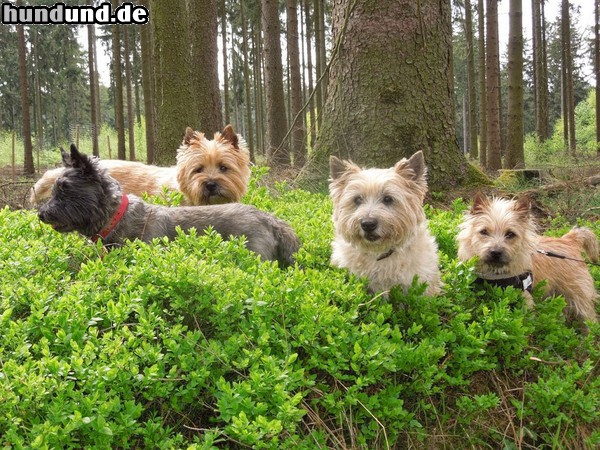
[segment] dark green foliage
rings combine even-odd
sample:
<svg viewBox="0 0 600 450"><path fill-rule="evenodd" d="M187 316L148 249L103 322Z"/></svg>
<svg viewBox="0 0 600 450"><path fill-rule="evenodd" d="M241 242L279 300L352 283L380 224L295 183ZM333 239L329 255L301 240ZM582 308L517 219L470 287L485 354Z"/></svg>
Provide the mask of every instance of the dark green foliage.
<svg viewBox="0 0 600 450"><path fill-rule="evenodd" d="M598 379L599 327L591 324L588 336L562 318L563 298L541 300L539 291L534 293L539 306L529 312L519 291L472 288L473 266L456 261L455 232L466 204L458 199L449 210L426 209L439 244L446 294L429 299L417 281L407 295L395 289L388 298L366 294L366 281L330 266L331 202L326 196L288 189L283 183L270 191L254 181L245 200L290 222L304 242L296 267L283 271L246 250L241 239L224 242L216 233L181 235L173 242L133 243L109 253L75 235L61 235L39 222L33 212L0 210L0 443L7 448L402 448L413 446L428 448L507 447L566 448L600 443L600 383ZM599 232L598 224L587 224Z"/></svg>

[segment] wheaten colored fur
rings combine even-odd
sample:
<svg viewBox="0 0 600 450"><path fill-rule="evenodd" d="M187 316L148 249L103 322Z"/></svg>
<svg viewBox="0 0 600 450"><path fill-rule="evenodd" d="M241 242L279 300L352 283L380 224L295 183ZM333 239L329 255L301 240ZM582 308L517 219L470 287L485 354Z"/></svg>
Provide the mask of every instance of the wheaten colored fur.
<svg viewBox="0 0 600 450"><path fill-rule="evenodd" d="M245 193L250 176L249 154L244 141L235 134L232 127L228 125L221 133L214 133L214 140L207 139L203 133L197 132L188 127L182 143L177 153L177 166L162 167L129 161L115 160L99 160L97 164L119 182L124 192L140 196L145 193L156 196L162 195L163 188L184 193L184 205L204 205L220 203L238 202ZM55 181L65 171L62 167L49 170L37 181L30 193L30 201L32 205L37 205L50 198Z"/></svg>
<svg viewBox="0 0 600 450"><path fill-rule="evenodd" d="M239 202L246 191L250 176L250 166L249 153L244 140L239 138L229 124L222 133L215 133L213 141L206 139L203 133L187 128L184 142L177 152L177 174L176 178L182 192L190 199L195 199L197 205L203 205L235 202Z"/></svg>
<svg viewBox="0 0 600 450"><path fill-rule="evenodd" d="M559 238L541 236L536 233L534 222L530 215L529 204L526 200L509 200L498 198L489 199L482 195L477 195L469 212L461 225L457 240L459 245L458 258L464 261L478 256L476 270L481 278L491 280L514 276L532 270L534 286L545 279L545 295L563 295L568 304L566 313L583 320L596 321L597 317L595 309L597 297L593 279L585 263L551 257L538 253L537 249L549 251L572 258L581 260L583 250L592 261L598 261L598 240L594 233L586 228L575 228ZM526 295L527 302L531 303L531 297Z"/></svg>
<svg viewBox="0 0 600 450"><path fill-rule="evenodd" d="M348 269L354 274L369 278L369 291L387 291L398 284L406 290L412 283L415 277L428 284L426 293L432 295L439 292L441 284L438 263L437 245L429 231L422 204L427 190L426 169L422 152L417 152L409 160L403 159L390 169L361 169L352 163L332 156L330 160L331 181L330 192L334 207L333 216L335 231L331 261L334 266Z"/></svg>

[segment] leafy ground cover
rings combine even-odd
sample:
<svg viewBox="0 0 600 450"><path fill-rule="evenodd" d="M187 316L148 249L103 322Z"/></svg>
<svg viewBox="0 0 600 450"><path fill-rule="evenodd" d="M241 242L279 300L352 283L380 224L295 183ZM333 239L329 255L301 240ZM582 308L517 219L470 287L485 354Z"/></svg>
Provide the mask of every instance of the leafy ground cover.
<svg viewBox="0 0 600 450"><path fill-rule="evenodd" d="M33 211L0 209L0 444L4 448L362 448L593 448L600 445L599 325L591 324L588 335L562 317L563 298L544 299L535 291L536 309L526 310L521 294L512 290L473 290L473 265L458 263L454 238L466 201L459 199L444 207L427 207L431 228L439 243L445 293L433 298L423 295L423 287L416 283L407 295L394 290L388 298L366 294L366 282L330 266L331 204L327 196L288 188L283 183L269 189L255 179L245 200L290 222L304 242L296 267L283 270L246 250L241 240L223 241L216 233L181 235L172 242L157 241L150 245L134 242L109 253L76 235L62 235L40 223ZM549 232L559 233L571 227L565 219L554 219ZM584 222L600 235L596 220ZM591 269L600 287L600 269Z"/></svg>

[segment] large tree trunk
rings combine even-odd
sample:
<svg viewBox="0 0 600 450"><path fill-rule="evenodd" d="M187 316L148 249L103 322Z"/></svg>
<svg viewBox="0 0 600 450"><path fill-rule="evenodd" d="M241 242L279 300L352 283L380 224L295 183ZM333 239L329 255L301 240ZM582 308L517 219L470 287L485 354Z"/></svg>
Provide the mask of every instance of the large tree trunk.
<svg viewBox="0 0 600 450"><path fill-rule="evenodd" d="M486 71L485 28L484 0L478 0L478 48L479 52L478 57L479 95L479 142L480 146L479 151L481 168L487 168L487 92Z"/></svg>
<svg viewBox="0 0 600 450"><path fill-rule="evenodd" d="M267 128L268 141L267 158L269 164L275 166L285 166L290 164L290 155L288 143L284 141L287 130L287 126L284 91L283 86L283 73L280 40L280 28L278 5L278 0L261 0L262 10L262 24L264 39L265 87L266 94Z"/></svg>
<svg viewBox="0 0 600 450"><path fill-rule="evenodd" d="M196 113L197 100L193 92L190 73L191 68L190 49L188 34L186 0L150 0L153 30L152 35L154 43L155 73L155 85L156 89L155 100L157 131L156 136L157 144L154 161L158 165L174 165L176 161L176 152L181 143L184 131L187 126L195 127L198 120Z"/></svg>
<svg viewBox="0 0 600 450"><path fill-rule="evenodd" d="M498 9L497 0L486 0L486 47L487 103L487 168L491 170L496 171L502 167L501 160L501 142L500 119L500 99L499 95L500 87L499 67L498 16Z"/></svg>
<svg viewBox="0 0 600 450"><path fill-rule="evenodd" d="M223 121L218 73L218 48L217 44L218 32L217 0L191 0L190 5L190 16L192 67L194 67L191 72L194 85L193 101L198 104L198 116L196 120L200 130L212 137L213 133L223 129Z"/></svg>
<svg viewBox="0 0 600 450"><path fill-rule="evenodd" d="M26 46L24 29L24 25L17 25L18 53L21 96L22 116L23 122L22 135L24 143L24 173L30 175L34 173L35 169L33 159L33 147L31 137L31 126L29 98L29 88L27 68Z"/></svg>
<svg viewBox="0 0 600 450"><path fill-rule="evenodd" d="M506 152L504 162L504 168L509 169L520 168L524 168L525 164L523 138L524 140L523 125L523 43L522 20L522 0L510 0L509 13L509 33L508 56L508 132Z"/></svg>
<svg viewBox="0 0 600 450"><path fill-rule="evenodd" d="M329 78L328 97L323 113L323 121L309 173L326 177L328 156L334 154L352 160L360 165L374 167L390 167L402 158L421 150L425 152L432 190L440 190L459 185L465 176L466 162L458 146L455 129L451 45L451 12L450 1L425 0L418 3L408 0L364 0L356 2L335 0L333 4L334 43L339 41L339 52L333 55ZM352 11L348 11L350 5L355 5Z"/></svg>
<svg viewBox="0 0 600 450"><path fill-rule="evenodd" d="M304 165L306 158L305 133L302 106L302 91L300 69L299 40L297 12L297 0L287 0L287 49L288 47L290 90L291 106L290 110L292 134L291 147L294 158L294 165L298 167Z"/></svg>

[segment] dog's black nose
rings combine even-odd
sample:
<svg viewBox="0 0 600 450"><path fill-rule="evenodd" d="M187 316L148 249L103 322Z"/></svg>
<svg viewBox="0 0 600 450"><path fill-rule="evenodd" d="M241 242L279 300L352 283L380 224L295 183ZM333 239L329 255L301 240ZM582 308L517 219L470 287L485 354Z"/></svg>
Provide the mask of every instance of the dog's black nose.
<svg viewBox="0 0 600 450"><path fill-rule="evenodd" d="M490 253L490 259L493 261L499 261L502 259L503 255L503 251L501 250L491 250Z"/></svg>
<svg viewBox="0 0 600 450"><path fill-rule="evenodd" d="M207 191L212 193L213 192L217 190L218 184L217 183L213 181L210 181L206 183L206 187L205 185Z"/></svg>
<svg viewBox="0 0 600 450"><path fill-rule="evenodd" d="M378 225L378 221L376 219L370 218L366 218L368 219L363 219L360 224L362 229L366 232L372 232L376 229Z"/></svg>

